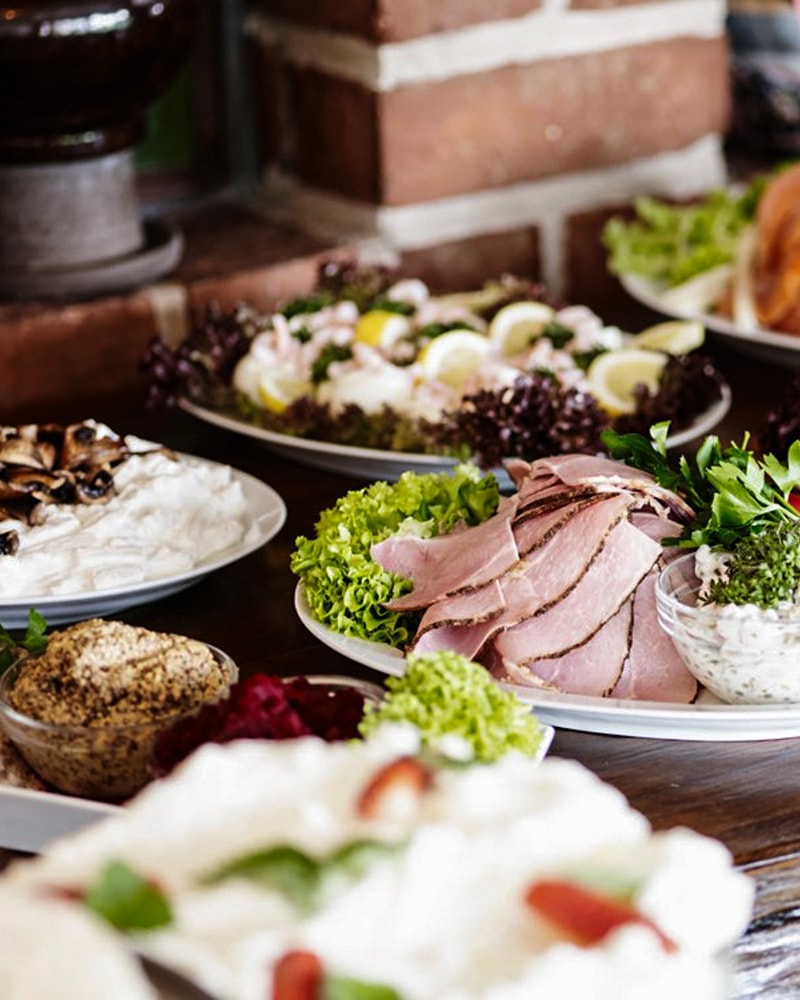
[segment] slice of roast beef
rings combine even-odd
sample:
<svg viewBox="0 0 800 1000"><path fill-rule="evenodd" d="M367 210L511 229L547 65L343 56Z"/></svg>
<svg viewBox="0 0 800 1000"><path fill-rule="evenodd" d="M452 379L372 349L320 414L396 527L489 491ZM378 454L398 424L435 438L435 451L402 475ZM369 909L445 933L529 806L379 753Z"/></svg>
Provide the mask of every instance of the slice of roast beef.
<svg viewBox="0 0 800 1000"><path fill-rule="evenodd" d="M627 519L622 519L613 527L600 551L575 585L563 598L540 614L534 614L517 625L501 632L494 640L498 655L514 664L522 665L544 657L558 656L578 646L591 636L620 608L658 559L661 549L658 544L632 525Z"/></svg>
<svg viewBox="0 0 800 1000"><path fill-rule="evenodd" d="M567 693L600 697L608 695L620 678L629 647L633 600L629 598L616 613L585 642L561 656L539 659L521 666L505 661L503 679L522 685L548 688Z"/></svg>
<svg viewBox="0 0 800 1000"><path fill-rule="evenodd" d="M698 684L686 667L671 639L661 627L658 620L654 588L658 569L653 569L637 587L633 600L633 617L630 649L620 677L610 696L615 698L690 703L697 697Z"/></svg>

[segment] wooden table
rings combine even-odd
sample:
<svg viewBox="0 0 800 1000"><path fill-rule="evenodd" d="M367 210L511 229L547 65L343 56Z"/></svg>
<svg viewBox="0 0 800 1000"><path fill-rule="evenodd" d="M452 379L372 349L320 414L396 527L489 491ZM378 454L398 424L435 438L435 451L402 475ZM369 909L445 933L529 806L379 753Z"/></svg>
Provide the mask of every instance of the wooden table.
<svg viewBox="0 0 800 1000"><path fill-rule="evenodd" d="M800 996L800 958L790 941L800 930L800 739L753 742L691 742L620 737L561 730L556 735L551 753L578 760L621 790L657 829L682 824L724 841L738 863L752 873L758 887L755 921L737 951L737 998ZM294 579L288 565L296 536L312 533L318 514L344 492L364 483L312 470L276 457L253 440L210 427L178 411L121 413L111 405L90 412L122 433L138 433L190 453L231 464L264 479L282 495L288 507L288 521L278 537L261 550L172 597L117 615L128 622L192 635L218 645L232 655L244 673L261 670L279 673L345 673L378 679L377 675L333 653L310 635L296 617L293 606ZM730 352L724 345L714 345L717 362L733 387L734 406L718 432L724 443L741 440L745 430L759 430L769 407L788 385L790 372ZM89 414L83 407L79 413L59 415L58 419L81 419ZM0 852L0 863L10 860L11 852Z"/></svg>

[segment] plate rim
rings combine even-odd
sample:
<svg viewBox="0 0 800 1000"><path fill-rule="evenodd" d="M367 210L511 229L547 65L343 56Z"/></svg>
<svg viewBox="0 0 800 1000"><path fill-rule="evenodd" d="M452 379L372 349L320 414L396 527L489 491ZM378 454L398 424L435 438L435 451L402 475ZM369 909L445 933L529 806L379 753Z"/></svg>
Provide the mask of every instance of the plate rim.
<svg viewBox="0 0 800 1000"><path fill-rule="evenodd" d="M763 347L788 351L789 355L800 354L800 337L788 333L760 327L749 329L737 326L733 321L710 313L691 310L678 310L670 308L662 302L658 283L643 276L624 272L617 277L627 293L642 304L669 317L680 319L698 320L714 332L756 347ZM799 359L793 363L800 363Z"/></svg>
<svg viewBox="0 0 800 1000"><path fill-rule="evenodd" d="M406 452L376 449L323 441L269 430L218 409L181 397L177 405L190 415L219 427L292 452L338 457L356 462L368 461L395 470L429 465L431 472L443 468L453 468L463 461L452 457L421 452ZM666 443L669 448L679 447L698 437L708 433L724 419L732 405L732 391L728 382L721 382L721 398L716 400L689 426L669 436Z"/></svg>
<svg viewBox="0 0 800 1000"><path fill-rule="evenodd" d="M616 735L688 740L721 741L761 740L787 738L800 735L800 703L749 705L732 705L719 702L690 704L610 699L545 691L502 682L501 687L515 693L524 701L531 704L542 721L561 728ZM404 671L405 659L400 651L386 644L337 634L312 617L306 598L304 584L300 580L295 589L295 610L304 627L330 649L345 657L384 674L399 676ZM767 731L763 728L776 720L785 724L785 729Z"/></svg>
<svg viewBox="0 0 800 1000"><path fill-rule="evenodd" d="M184 572L124 586L73 594L30 595L15 601L0 601L0 621L8 627L7 620L12 614L24 613L26 617L29 609L34 606L47 617L46 610L64 608L84 610L107 602L144 597L166 590L171 593L194 582L211 573L256 551L275 537L283 527L288 515L287 505L278 492L262 480L233 466L182 452L172 452L180 458L214 468L229 468L232 476L249 494L258 496L264 507L253 512L253 523L259 527L255 538L228 546L215 553L207 560ZM72 611L59 611L60 614L72 614Z"/></svg>

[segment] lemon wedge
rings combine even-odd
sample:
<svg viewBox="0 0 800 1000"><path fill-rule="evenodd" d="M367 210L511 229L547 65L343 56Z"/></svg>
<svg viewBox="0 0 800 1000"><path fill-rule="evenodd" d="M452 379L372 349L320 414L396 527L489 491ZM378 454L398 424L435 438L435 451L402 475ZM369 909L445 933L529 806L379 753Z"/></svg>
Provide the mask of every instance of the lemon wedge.
<svg viewBox="0 0 800 1000"><path fill-rule="evenodd" d="M507 305L500 309L492 320L489 327L489 338L499 351L506 356L516 354L528 347L532 340L539 336L546 324L552 320L555 314L553 309L543 303L531 301L521 301Z"/></svg>
<svg viewBox="0 0 800 1000"><path fill-rule="evenodd" d="M302 396L311 392L312 386L293 369L274 368L262 373L258 383L258 397L265 409L272 413L278 414L283 413L292 402Z"/></svg>
<svg viewBox="0 0 800 1000"><path fill-rule="evenodd" d="M596 357L589 367L587 374L591 390L602 407L613 417L633 412L636 406L634 392L637 385L645 384L651 392L657 389L662 371L669 357L665 352L633 348L605 352Z"/></svg>
<svg viewBox="0 0 800 1000"><path fill-rule="evenodd" d="M636 348L661 351L674 355L686 354L702 345L705 339L705 326L698 320L672 320L656 324L646 329L634 336L633 341Z"/></svg>
<svg viewBox="0 0 800 1000"><path fill-rule="evenodd" d="M467 329L450 331L432 340L420 351L417 360L426 378L443 382L459 389L473 375L480 369L489 351L490 347L488 339L479 333Z"/></svg>
<svg viewBox="0 0 800 1000"><path fill-rule="evenodd" d="M412 329L411 321L407 316L387 310L376 309L366 312L359 319L356 325L354 334L355 340L377 348L389 349L399 340L408 335Z"/></svg>

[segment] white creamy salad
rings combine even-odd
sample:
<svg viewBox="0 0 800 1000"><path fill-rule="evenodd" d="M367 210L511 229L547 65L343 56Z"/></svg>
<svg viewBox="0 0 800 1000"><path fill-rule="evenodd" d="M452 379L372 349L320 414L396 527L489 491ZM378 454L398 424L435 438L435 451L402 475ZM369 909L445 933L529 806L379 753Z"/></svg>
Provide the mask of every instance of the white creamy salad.
<svg viewBox="0 0 800 1000"><path fill-rule="evenodd" d="M227 547L246 540L254 530L244 492L229 467L157 451L132 455L114 469L114 491L109 501L92 504L43 504L37 513L41 523L31 525L8 519L0 523L2 530L14 529L20 541L16 554L0 555L0 597L18 601L30 597L75 594L121 588L188 572ZM127 438L136 451L137 439Z"/></svg>
<svg viewBox="0 0 800 1000"><path fill-rule="evenodd" d="M717 953L735 942L747 924L752 902L752 882L732 868L731 857L722 844L684 829L656 834L620 793L577 763L551 758L538 765L514 753L491 765L439 769L421 794L404 799L404 808L366 816L355 807L376 775L401 756L417 752L417 730L386 725L365 742L330 744L311 738L280 742L247 741L202 747L169 778L151 784L119 815L50 847L41 857L12 867L0 881L0 891L90 885L110 860L123 861L162 889L173 905L173 924L135 937L136 947L191 976L221 1000L261 1000L272 995L273 966L289 951L313 951L328 973L392 987L402 1000L524 1000L534 997L591 997L595 1000L723 1000L727 975ZM577 877L580 872L635 886L636 908L676 945L671 951L645 922L622 925L594 945L577 946L528 907L525 894L536 880ZM275 888L240 876L209 884L203 878L236 858L283 845L320 859L361 837L394 846L308 909Z"/></svg>
<svg viewBox="0 0 800 1000"><path fill-rule="evenodd" d="M671 632L673 639L698 680L725 701L754 703L777 702L797 702L800 698L800 676L797 671L800 654L800 593L793 601L785 601L767 609L754 604L727 604L701 603L686 622L686 627ZM699 581L698 598L702 600L713 580L727 580L730 554L701 545L694 555L694 571Z"/></svg>

